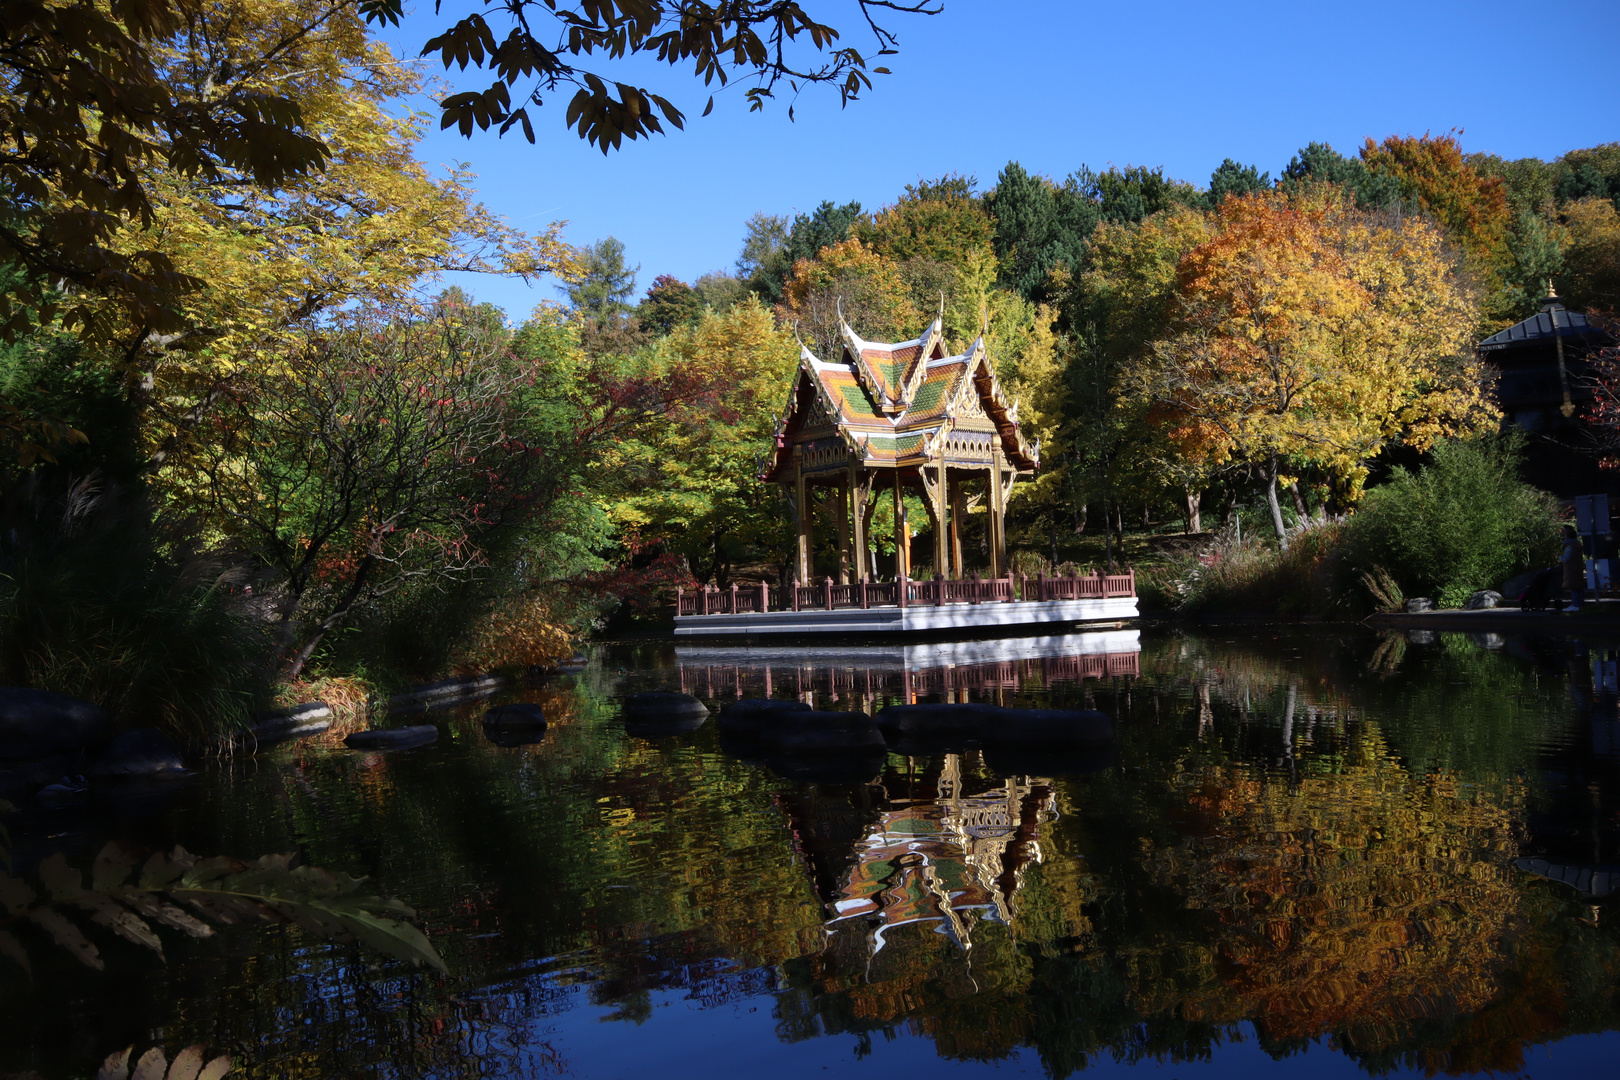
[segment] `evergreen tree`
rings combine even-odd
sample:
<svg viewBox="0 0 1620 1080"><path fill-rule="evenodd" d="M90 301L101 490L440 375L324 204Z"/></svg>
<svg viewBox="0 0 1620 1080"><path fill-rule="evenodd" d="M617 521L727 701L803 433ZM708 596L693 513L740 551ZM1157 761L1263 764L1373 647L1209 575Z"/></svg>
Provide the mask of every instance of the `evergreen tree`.
<svg viewBox="0 0 1620 1080"><path fill-rule="evenodd" d="M1227 157L1212 173L1208 193L1209 205L1216 209L1228 195L1242 195L1257 191L1268 189L1271 185L1269 173L1262 173L1254 166L1242 165Z"/></svg>
<svg viewBox="0 0 1620 1080"><path fill-rule="evenodd" d="M616 316L632 310L629 301L635 292L636 278L641 266L627 267L625 261L625 249L622 241L610 236L580 250L581 273L577 280L561 288L574 310L597 324L605 324Z"/></svg>
<svg viewBox="0 0 1620 1080"><path fill-rule="evenodd" d="M1279 179L1278 186L1291 193L1309 182L1327 182L1337 184L1353 192L1357 205L1365 209L1376 209L1398 204L1401 198L1399 181L1390 176L1372 172L1360 158L1346 158L1326 143L1312 142L1302 149L1292 158Z"/></svg>

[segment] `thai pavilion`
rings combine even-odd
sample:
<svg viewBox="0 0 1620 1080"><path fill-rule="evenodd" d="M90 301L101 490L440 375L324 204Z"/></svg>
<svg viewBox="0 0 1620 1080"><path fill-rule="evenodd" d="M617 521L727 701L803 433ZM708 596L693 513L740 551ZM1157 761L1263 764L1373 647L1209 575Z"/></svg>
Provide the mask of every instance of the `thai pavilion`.
<svg viewBox="0 0 1620 1080"><path fill-rule="evenodd" d="M1008 400L999 384L982 335L962 354L948 354L939 318L917 339L895 343L862 340L840 317L841 354L826 362L802 347L799 372L761 479L785 485L797 518L797 578L804 583L813 580L812 515L818 489L828 489L837 519L840 585L876 577L868 542L872 514L880 497L894 500L898 576L911 577L912 563L903 496L920 493L933 529L933 571L946 577L963 578L962 529L966 513L982 501L988 513L990 577L1006 574L1005 512L1015 481L1039 468L1038 445L1027 442L1019 426L1017 404Z"/></svg>

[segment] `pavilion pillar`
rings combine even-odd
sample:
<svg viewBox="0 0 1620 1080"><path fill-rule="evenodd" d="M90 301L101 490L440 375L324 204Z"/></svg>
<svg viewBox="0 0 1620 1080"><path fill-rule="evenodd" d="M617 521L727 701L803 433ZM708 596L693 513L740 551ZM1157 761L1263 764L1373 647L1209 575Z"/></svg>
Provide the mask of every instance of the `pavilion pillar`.
<svg viewBox="0 0 1620 1080"><path fill-rule="evenodd" d="M935 573L942 576L950 577L950 566L948 541L949 521L947 508L948 502L948 473L945 456L942 451L937 463L937 483L932 491L935 528L934 563Z"/></svg>
<svg viewBox="0 0 1620 1080"><path fill-rule="evenodd" d="M848 467L847 489L850 496L850 511L847 520L853 524L853 575L849 581L856 583L866 580L868 576L867 560L866 489L862 475L856 463L852 459Z"/></svg>
<svg viewBox="0 0 1620 1080"><path fill-rule="evenodd" d="M894 473L893 496L893 514L895 525L896 579L908 578L910 574L909 525L906 519L905 506L901 483L900 471L897 467Z"/></svg>
<svg viewBox="0 0 1620 1080"><path fill-rule="evenodd" d="M1007 495L1006 477L1003 469L1004 460L1000 445L995 445L992 455L992 467L988 475L988 481L991 576L999 579L1006 571L1005 519Z"/></svg>
<svg viewBox="0 0 1620 1080"><path fill-rule="evenodd" d="M809 584L811 579L811 565L812 509L809 499L809 491L803 471L802 461L795 461L795 476L797 519L797 548L796 552L797 572L797 580L802 584Z"/></svg>
<svg viewBox="0 0 1620 1080"><path fill-rule="evenodd" d="M854 500L853 482L837 490L839 562L838 584L848 584L855 579L851 578L850 505Z"/></svg>
<svg viewBox="0 0 1620 1080"><path fill-rule="evenodd" d="M963 541L962 534L966 511L966 492L960 484L951 494L950 505L951 554L952 560L951 569L947 576L952 576L958 579L965 579L964 566Z"/></svg>

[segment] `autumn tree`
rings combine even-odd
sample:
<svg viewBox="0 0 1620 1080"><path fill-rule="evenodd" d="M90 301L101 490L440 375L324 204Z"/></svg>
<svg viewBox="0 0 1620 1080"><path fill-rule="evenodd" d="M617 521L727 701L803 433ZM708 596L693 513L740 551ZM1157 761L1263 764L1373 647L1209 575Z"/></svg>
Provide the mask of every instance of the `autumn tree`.
<svg viewBox="0 0 1620 1080"><path fill-rule="evenodd" d="M1421 222L1387 222L1355 212L1329 190L1306 198L1255 195L1227 200L1217 215L1217 235L1188 252L1178 267L1177 332L1153 343L1151 360L1123 375L1126 397L1150 408L1155 425L1177 431L1196 427L1215 452L1249 462L1263 470L1274 529L1285 545L1286 532L1277 495L1287 461L1315 465L1336 477L1346 498L1355 498L1371 457L1392 441L1421 447L1446 434L1483 429L1495 418L1482 389L1478 363L1468 356L1475 301L1457 279L1440 231Z"/></svg>
<svg viewBox="0 0 1620 1080"><path fill-rule="evenodd" d="M902 341L922 330L925 317L912 302L911 292L896 266L856 238L826 248L815 259L801 259L795 266L778 307L778 318L796 329L813 351L825 360L838 356L841 349L840 317L869 340Z"/></svg>
<svg viewBox="0 0 1620 1080"><path fill-rule="evenodd" d="M494 531L511 528L545 490L530 473L542 460L523 443L509 401L526 376L509 361L502 336L456 322L447 312L427 324L378 310L365 310L318 334L276 366L259 374L244 416L218 418L208 457L200 464L215 521L240 547L272 570L287 675L296 677L325 638L359 608L421 579L466 580L487 563L487 544Z"/></svg>
<svg viewBox="0 0 1620 1080"><path fill-rule="evenodd" d="M768 447L778 413L796 371L798 351L790 332L775 325L771 313L752 298L723 313L707 311L647 349L640 361L644 378L657 377L692 388L652 422L637 426L616 442L597 482L615 526L640 547L659 546L683 556L699 580L726 585L734 564L748 552L785 551L791 526L777 490L757 481L760 454Z"/></svg>

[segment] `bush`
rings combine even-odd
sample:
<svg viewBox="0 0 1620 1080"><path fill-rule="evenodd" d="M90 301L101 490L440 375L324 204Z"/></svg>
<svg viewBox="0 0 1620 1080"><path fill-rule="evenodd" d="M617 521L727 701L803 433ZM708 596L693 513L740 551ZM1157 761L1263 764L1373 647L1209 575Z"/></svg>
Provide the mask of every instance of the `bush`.
<svg viewBox="0 0 1620 1080"><path fill-rule="evenodd" d="M1407 596L1432 596L1444 607L1459 607L1474 590L1494 587L1513 574L1533 566L1549 565L1556 559L1559 543L1558 507L1551 496L1517 480L1522 438L1514 434L1467 441L1444 440L1434 446L1429 465L1414 473L1398 467L1386 483L1369 492L1359 512L1351 519L1346 539L1349 562L1356 573L1375 574L1382 568Z"/></svg>
<svg viewBox="0 0 1620 1080"><path fill-rule="evenodd" d="M1311 519L1289 531L1289 547L1284 551L1253 535L1239 541L1235 530L1222 530L1197 552L1171 557L1165 568L1153 575L1153 584L1161 596L1182 612L1192 613L1207 610L1275 613L1281 615L1327 614L1335 605L1331 568L1336 558L1335 549L1345 528L1341 522Z"/></svg>
<svg viewBox="0 0 1620 1080"><path fill-rule="evenodd" d="M159 725L186 742L250 723L269 702L272 641L267 624L245 607L244 597L229 584L232 575L218 561L187 555L167 544L137 501L81 482L52 500L25 483L9 492L7 524L0 554L0 682L61 692L100 704L120 723Z"/></svg>

